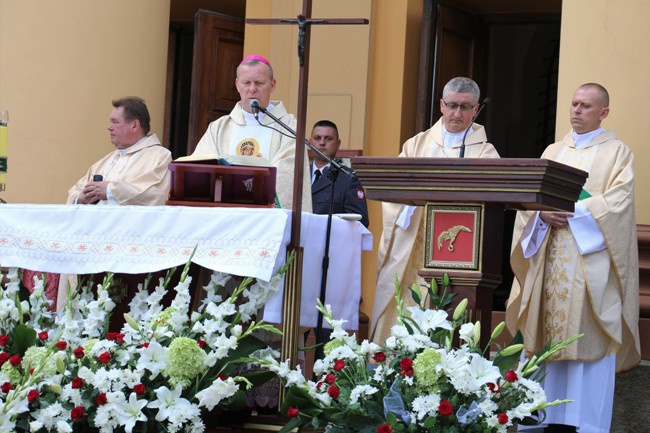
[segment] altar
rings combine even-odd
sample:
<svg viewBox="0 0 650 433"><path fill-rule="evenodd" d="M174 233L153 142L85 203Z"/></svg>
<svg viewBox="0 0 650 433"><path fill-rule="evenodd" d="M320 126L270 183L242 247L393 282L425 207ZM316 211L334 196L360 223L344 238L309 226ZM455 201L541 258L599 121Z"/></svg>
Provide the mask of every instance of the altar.
<svg viewBox="0 0 650 433"><path fill-rule="evenodd" d="M268 281L285 262L291 227L291 212L283 209L255 208L211 208L176 206L115 206L4 204L0 207L0 266L23 268L46 272L78 274L90 274L108 271L135 274L153 272L185 264L191 257L192 262L208 269L240 276L249 276ZM372 250L372 234L359 222L333 217L326 303L331 305L335 318L347 320L346 329L357 329L361 281L361 251ZM320 290L327 216L308 213L301 213L301 245L304 249L301 306L301 327L315 327L317 319L316 303ZM282 323L282 287L269 301L265 308L264 320L273 323Z"/></svg>

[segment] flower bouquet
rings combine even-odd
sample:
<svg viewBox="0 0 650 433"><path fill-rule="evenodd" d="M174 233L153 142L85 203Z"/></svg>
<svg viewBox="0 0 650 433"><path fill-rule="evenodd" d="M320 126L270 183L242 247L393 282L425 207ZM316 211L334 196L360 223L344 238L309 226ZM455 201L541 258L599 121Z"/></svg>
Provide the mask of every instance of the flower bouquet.
<svg viewBox="0 0 650 433"><path fill-rule="evenodd" d="M0 290L0 432L70 432L74 431L113 432L155 431L178 432L201 432L205 430L204 417L211 411L244 407L246 398L245 391L274 377L267 372L246 372L240 365L242 360L252 355L265 356L266 344L254 335L260 331L280 332L272 326L252 320L257 311L278 288L286 266L268 282L246 278L229 293L223 289L230 275L213 273L202 303L196 312L190 312L189 278L187 265L175 290L175 297L166 309L161 304L171 277L161 278L150 294L149 280L139 285L137 293L130 303L130 312L125 315L126 323L119 332L107 332L109 317L115 305L108 295L112 277L110 273L93 291L88 285L69 295L66 307L58 315L49 312L42 281L35 281L34 291L27 298L21 290L17 269L9 269L6 284Z"/></svg>
<svg viewBox="0 0 650 433"><path fill-rule="evenodd" d="M341 328L342 322L335 320L329 307L318 307L332 328L331 340L324 347L325 357L313 365L317 381L306 380L298 368L290 370L287 362L279 362L269 356L255 360L279 375L286 388L286 395L281 409L290 419L280 433L311 426L315 429L325 428L328 433L343 432L381 433L404 432L458 433L463 432L504 432L515 423L528 423L535 412L543 416L544 408L563 403L568 400L549 402L539 382L543 376L544 361L579 337L547 346L529 360L519 362L523 346L520 334L508 347L499 347L494 342L506 325L501 322L494 330L487 348L479 348L480 323L464 323L467 300L461 301L450 316L443 308L451 302L451 296L447 294L448 276L443 278L443 291L440 295L435 281L428 289L430 300L439 309L428 309L421 305L420 292L417 286L410 288L417 306L404 309L399 285L396 281L396 296L399 320L391 331L391 335L382 346L367 341L357 344L356 339ZM487 359L485 355L489 347L497 353L493 360Z"/></svg>

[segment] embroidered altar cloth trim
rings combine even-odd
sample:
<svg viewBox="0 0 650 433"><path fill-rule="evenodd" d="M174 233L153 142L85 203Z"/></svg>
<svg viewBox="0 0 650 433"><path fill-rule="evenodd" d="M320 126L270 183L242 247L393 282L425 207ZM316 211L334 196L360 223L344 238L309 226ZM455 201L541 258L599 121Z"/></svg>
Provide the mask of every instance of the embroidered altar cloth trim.
<svg viewBox="0 0 650 433"><path fill-rule="evenodd" d="M112 206L1 204L0 209L0 266L17 267L46 272L77 274L90 274L108 271L135 274L152 272L186 264L196 244L198 249L191 261L206 268L235 275L250 276L267 281L286 262L286 248L290 241L291 212L284 209L163 206ZM361 251L372 250L372 234L359 222L333 218L332 223L326 303L332 306L334 317L347 321L344 329L357 329L361 289ZM303 213L301 223L301 245L304 250L300 318L301 326L315 327L317 319L316 300L319 296L328 216ZM268 301L264 310L264 320L273 323L282 323L282 287Z"/></svg>
<svg viewBox="0 0 650 433"><path fill-rule="evenodd" d="M288 213L280 209L208 208L173 206L116 206L3 204L0 209L0 265L8 267L14 266L48 272L88 274L107 271L127 273L146 273L178 266L187 262L196 245L197 249L192 261L206 268L237 275L251 276L269 281L274 272L278 254L285 254L283 247L287 233Z"/></svg>

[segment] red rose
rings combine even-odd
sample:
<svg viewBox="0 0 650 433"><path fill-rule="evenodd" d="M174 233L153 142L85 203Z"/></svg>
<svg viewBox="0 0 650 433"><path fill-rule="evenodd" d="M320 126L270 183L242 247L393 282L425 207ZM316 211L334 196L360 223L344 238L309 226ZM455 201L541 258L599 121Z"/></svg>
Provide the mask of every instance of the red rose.
<svg viewBox="0 0 650 433"><path fill-rule="evenodd" d="M441 401L438 408L438 412L443 416L448 416L452 414L453 412L453 407L449 401L445 400L444 400L442 401Z"/></svg>
<svg viewBox="0 0 650 433"><path fill-rule="evenodd" d="M489 382L487 385L491 392L495 393L499 393L501 390L501 386L497 383L495 383Z"/></svg>
<svg viewBox="0 0 650 433"><path fill-rule="evenodd" d="M225 381L227 380L227 376L224 374L221 373L217 375L217 378L221 380L221 381Z"/></svg>
<svg viewBox="0 0 650 433"><path fill-rule="evenodd" d="M10 390L14 389L11 383L9 382L5 382L0 386L0 390L4 393L7 394Z"/></svg>
<svg viewBox="0 0 650 433"><path fill-rule="evenodd" d="M107 403L107 398L105 393L99 393L96 398L95 401L99 406L103 405Z"/></svg>
<svg viewBox="0 0 650 433"><path fill-rule="evenodd" d="M146 391L146 386L141 383L137 384L136 384L133 389L136 394L136 395L140 396L141 395Z"/></svg>
<svg viewBox="0 0 650 433"><path fill-rule="evenodd" d="M331 385L328 389L327 391L330 397L334 399L336 399L339 397L340 393L340 389L335 385Z"/></svg>
<svg viewBox="0 0 650 433"><path fill-rule="evenodd" d="M326 383L331 384L335 382L336 378L332 373L328 373L324 379Z"/></svg>
<svg viewBox="0 0 650 433"><path fill-rule="evenodd" d="M514 382L518 380L518 377L515 371L511 370L508 370L505 377L508 382Z"/></svg>
<svg viewBox="0 0 650 433"><path fill-rule="evenodd" d="M77 347L73 352L74 355L76 359L80 359L84 358L85 355L84 350L82 347Z"/></svg>
<svg viewBox="0 0 650 433"><path fill-rule="evenodd" d="M109 352L104 352L98 356L98 360L104 365L108 364L111 360L111 356Z"/></svg>
<svg viewBox="0 0 650 433"><path fill-rule="evenodd" d="M149 343L147 342L143 343L138 347L143 348L147 348L149 347Z"/></svg>
<svg viewBox="0 0 650 433"><path fill-rule="evenodd" d="M79 377L76 377L72 380L71 385L72 389L81 389L85 383L83 379Z"/></svg>
<svg viewBox="0 0 650 433"><path fill-rule="evenodd" d="M6 362L7 362L9 358L9 354L8 354L5 352L0 352L0 367Z"/></svg>
<svg viewBox="0 0 650 433"><path fill-rule="evenodd" d="M287 416L290 417L295 417L299 416L299 409L294 407L289 407L287 411Z"/></svg>
<svg viewBox="0 0 650 433"><path fill-rule="evenodd" d="M0 335L0 347L3 347L7 345L8 343L9 337L10 336L2 334L4 335Z"/></svg>
<svg viewBox="0 0 650 433"><path fill-rule="evenodd" d="M123 334L115 332L110 332L106 334L106 339L110 341L114 341L120 344L124 343L124 338L125 334Z"/></svg>
<svg viewBox="0 0 650 433"><path fill-rule="evenodd" d="M380 363L385 361L386 359L386 357L384 353L382 352L378 352L373 355L373 360ZM391 427L389 426L388 426L389 428ZM385 425L387 425L386 423ZM380 427L382 427L381 425Z"/></svg>
<svg viewBox="0 0 650 433"><path fill-rule="evenodd" d="M34 368L30 368L29 373L29 375L32 375L34 371Z"/></svg>
<svg viewBox="0 0 650 433"><path fill-rule="evenodd" d="M200 348L202 349L206 347L207 346L207 342L203 340L199 339L196 340L196 341Z"/></svg>
<svg viewBox="0 0 650 433"><path fill-rule="evenodd" d="M317 381L316 388L318 390L320 390L322 388L323 384L322 380L321 382L320 380L318 383Z"/></svg>
<svg viewBox="0 0 650 433"><path fill-rule="evenodd" d="M385 423L377 427L377 433L392 433L392 429L388 423Z"/></svg>
<svg viewBox="0 0 650 433"><path fill-rule="evenodd" d="M22 361L22 360L19 355L15 355L9 358L9 360L10 364L14 367L19 367Z"/></svg>
<svg viewBox="0 0 650 433"><path fill-rule="evenodd" d="M67 346L67 342L65 341L58 341L56 344L57 348L60 350L66 350Z"/></svg>
<svg viewBox="0 0 650 433"><path fill-rule="evenodd" d="M339 359L334 362L334 366L333 367L334 371L340 371L345 367L345 363L344 360Z"/></svg>
<svg viewBox="0 0 650 433"><path fill-rule="evenodd" d="M509 419L508 415L505 413L499 413L497 418L499 423L503 425L508 423Z"/></svg>
<svg viewBox="0 0 650 433"><path fill-rule="evenodd" d="M47 340L49 338L48 333L47 331L43 331L38 333L38 338L43 341Z"/></svg>
<svg viewBox="0 0 650 433"><path fill-rule="evenodd" d="M31 403L39 399L40 395L38 390L34 389L31 389L27 395L28 401L30 403Z"/></svg>
<svg viewBox="0 0 650 433"><path fill-rule="evenodd" d="M84 417L85 414L85 410L83 406L76 406L78 407L74 407L71 411L71 418L74 420L78 420Z"/></svg>
<svg viewBox="0 0 650 433"><path fill-rule="evenodd" d="M400 367L402 371L400 374L404 376L412 376L413 374L413 362L411 359L407 358L403 358L400 362Z"/></svg>

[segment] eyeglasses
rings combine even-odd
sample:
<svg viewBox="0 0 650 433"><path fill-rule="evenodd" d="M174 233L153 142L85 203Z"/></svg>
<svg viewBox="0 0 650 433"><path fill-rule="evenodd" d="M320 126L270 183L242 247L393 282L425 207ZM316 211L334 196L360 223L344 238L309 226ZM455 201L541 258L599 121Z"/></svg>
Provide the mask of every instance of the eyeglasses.
<svg viewBox="0 0 650 433"><path fill-rule="evenodd" d="M443 100L445 107L452 111L456 111L459 107L463 112L469 111L474 108L477 104L472 105L470 104L459 104L451 102L449 103Z"/></svg>

